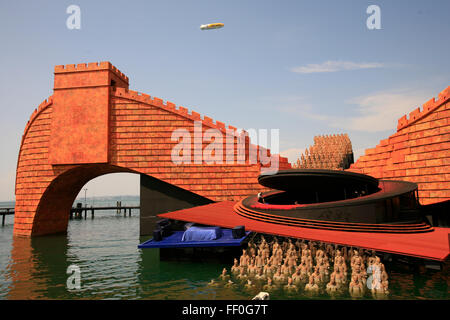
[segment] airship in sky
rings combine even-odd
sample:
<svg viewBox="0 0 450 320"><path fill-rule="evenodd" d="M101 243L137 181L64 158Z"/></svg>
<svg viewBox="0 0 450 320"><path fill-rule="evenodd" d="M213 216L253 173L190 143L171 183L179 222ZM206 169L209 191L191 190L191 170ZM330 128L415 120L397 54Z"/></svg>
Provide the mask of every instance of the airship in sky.
<svg viewBox="0 0 450 320"><path fill-rule="evenodd" d="M218 29L224 27L224 24L222 23L212 23L210 24L201 25L200 28L202 30Z"/></svg>

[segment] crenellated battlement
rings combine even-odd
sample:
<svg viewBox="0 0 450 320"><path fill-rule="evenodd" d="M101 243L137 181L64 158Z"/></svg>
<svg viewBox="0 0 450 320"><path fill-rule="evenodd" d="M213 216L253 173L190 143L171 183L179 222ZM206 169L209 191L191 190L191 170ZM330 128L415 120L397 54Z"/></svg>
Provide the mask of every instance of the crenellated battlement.
<svg viewBox="0 0 450 320"><path fill-rule="evenodd" d="M118 69L109 62L104 60L103 62L99 62L85 63L75 64L59 65L55 66L54 71L55 74L70 73L79 72L96 71L109 70L121 79L127 83L129 83L129 78Z"/></svg>
<svg viewBox="0 0 450 320"><path fill-rule="evenodd" d="M230 125L226 126L224 123L213 119L207 116L202 116L198 113L182 106L177 106L173 103L169 101L164 102L161 98L153 97L147 94L123 88L116 87L111 89L113 94L117 97L128 99L147 104L162 108L163 109L175 113L193 121L201 121L204 126L215 129L219 130L224 133L232 134L237 137L241 134L238 132L236 128Z"/></svg>
<svg viewBox="0 0 450 320"><path fill-rule="evenodd" d="M438 94L437 99L434 97L422 105L422 111L420 107L419 107L414 110L407 115L402 116L398 121L397 130L398 131L414 123L418 120L429 114L438 107L450 99L450 86Z"/></svg>
<svg viewBox="0 0 450 320"><path fill-rule="evenodd" d="M218 130L225 134L230 134L235 137L242 139L242 135L246 135L248 138L248 133L244 130L239 130L235 127L213 119L204 115L203 116L196 112L182 106L177 106L173 103L169 101L163 101L161 98L153 97L147 94L119 87L111 87L111 94L119 98L123 98L146 104L158 107L160 108L179 115L187 119L194 121L198 121L202 123L202 126ZM272 155L269 149L267 152L267 156L274 157L278 156L279 162L282 166L279 168L286 169L291 167L288 161L287 157L283 157L279 155ZM260 147L252 144L258 152ZM265 153L266 149L260 149ZM258 156L259 158L259 151Z"/></svg>
<svg viewBox="0 0 450 320"><path fill-rule="evenodd" d="M50 96L42 102L39 105L33 112L25 127L23 135L27 135L26 134L29 128L38 115L45 109L53 103L53 96Z"/></svg>

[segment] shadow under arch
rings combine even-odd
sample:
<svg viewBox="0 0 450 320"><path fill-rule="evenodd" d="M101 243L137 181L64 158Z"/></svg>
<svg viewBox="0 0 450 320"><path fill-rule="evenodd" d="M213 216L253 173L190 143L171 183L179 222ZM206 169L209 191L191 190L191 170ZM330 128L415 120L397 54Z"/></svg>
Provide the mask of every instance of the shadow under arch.
<svg viewBox="0 0 450 320"><path fill-rule="evenodd" d="M66 171L53 180L44 193L37 208L34 218L32 231L32 235L39 235L59 233L66 233L69 219L70 210L79 192L86 183L93 179L106 174L115 173L132 173L141 174L128 168L119 167L108 164L87 164L85 165L79 165Z"/></svg>

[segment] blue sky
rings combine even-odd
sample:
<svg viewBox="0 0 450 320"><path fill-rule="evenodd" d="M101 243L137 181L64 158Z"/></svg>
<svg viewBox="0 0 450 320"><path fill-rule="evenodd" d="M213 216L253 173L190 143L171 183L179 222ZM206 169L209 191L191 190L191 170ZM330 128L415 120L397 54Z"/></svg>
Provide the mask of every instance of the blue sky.
<svg viewBox="0 0 450 320"><path fill-rule="evenodd" d="M52 93L54 65L109 60L130 78L130 88L168 100L233 126L243 128L280 129L280 150L292 160L305 148L312 144L314 135L348 132L357 155L395 132L398 118L419 106L450 85L449 1L225 1L71 1L0 1L1 68L0 79L1 113L0 201L13 199L15 170L20 140L26 123L34 108ZM118 175L96 179L89 184L88 195L117 194L133 194L139 191L137 176ZM66 26L66 8L73 3L81 8L81 30L69 30ZM381 10L381 30L369 30L366 25L368 5L377 4ZM200 24L223 22L225 27L218 30L200 31Z"/></svg>

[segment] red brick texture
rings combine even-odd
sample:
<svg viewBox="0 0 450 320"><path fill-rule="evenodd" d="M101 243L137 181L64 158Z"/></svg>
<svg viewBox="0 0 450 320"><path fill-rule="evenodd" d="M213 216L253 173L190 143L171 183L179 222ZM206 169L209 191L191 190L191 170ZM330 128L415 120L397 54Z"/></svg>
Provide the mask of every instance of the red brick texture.
<svg viewBox="0 0 450 320"><path fill-rule="evenodd" d="M417 183L419 187L419 201L424 205L450 200L450 87L448 87L439 94L437 99L432 99L423 105L423 109L418 108L411 112L408 117L404 116L398 120L397 132L379 143L375 148L367 149L364 154L348 170L371 175L377 178L411 181Z"/></svg>
<svg viewBox="0 0 450 320"><path fill-rule="evenodd" d="M224 163L176 164L171 161L172 148L180 142L171 140L172 132L178 128L188 130L193 138L191 149L192 159L200 151L194 145L194 121L201 123L202 133L212 128L224 133L224 139L235 140L235 146L231 152L223 151L224 156L233 154L236 161L238 150L237 143L239 135L235 129L193 111L189 113L187 109L148 95L128 90L129 79L109 62L59 66L55 66L54 94L46 100L35 110L27 124L22 139L18 160L16 178L16 200L14 234L28 236L39 235L66 231L70 209L82 186L90 180L104 174L118 172L129 172L149 175L215 201L237 200L263 190L257 181L262 165L249 161L248 146L250 140L246 139L246 156L243 162ZM291 167L286 158L277 156L280 169L287 169ZM211 141L203 141L203 148L208 147Z"/></svg>

